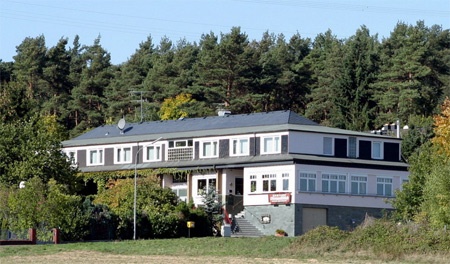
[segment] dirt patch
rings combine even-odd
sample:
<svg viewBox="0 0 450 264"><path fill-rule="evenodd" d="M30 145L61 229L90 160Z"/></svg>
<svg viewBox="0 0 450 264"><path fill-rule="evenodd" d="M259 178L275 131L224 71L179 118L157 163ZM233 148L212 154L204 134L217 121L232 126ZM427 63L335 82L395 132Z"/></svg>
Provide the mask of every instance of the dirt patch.
<svg viewBox="0 0 450 264"><path fill-rule="evenodd" d="M274 259L252 258L222 257L200 256L196 257L182 256L159 256L155 255L151 256L129 255L120 255L103 253L86 251L73 251L69 252L64 252L56 254L36 256L16 256L1 258L0 259L1 264L12 263L31 263L36 264L45 263L58 264L87 263L106 263L110 264L135 263L162 263L166 264L171 263L184 264L199 263L224 264L247 263L266 263L279 264L320 263L315 259L311 259L303 261L292 259Z"/></svg>

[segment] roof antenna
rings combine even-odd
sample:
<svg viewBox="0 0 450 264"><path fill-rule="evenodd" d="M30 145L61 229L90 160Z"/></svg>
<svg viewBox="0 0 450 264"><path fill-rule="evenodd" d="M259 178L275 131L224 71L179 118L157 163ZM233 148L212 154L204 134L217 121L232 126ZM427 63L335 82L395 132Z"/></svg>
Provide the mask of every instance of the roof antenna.
<svg viewBox="0 0 450 264"><path fill-rule="evenodd" d="M124 134L124 130L126 123L125 119L123 118L121 118L118 123L117 126L119 128L120 132L120 134Z"/></svg>

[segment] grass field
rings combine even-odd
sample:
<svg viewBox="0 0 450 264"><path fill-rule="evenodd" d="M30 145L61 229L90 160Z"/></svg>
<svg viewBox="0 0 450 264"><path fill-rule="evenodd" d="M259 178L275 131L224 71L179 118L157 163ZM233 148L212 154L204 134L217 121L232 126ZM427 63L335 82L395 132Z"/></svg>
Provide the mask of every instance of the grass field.
<svg viewBox="0 0 450 264"><path fill-rule="evenodd" d="M68 243L56 245L51 244L28 246L0 246L0 263L50 263L54 264L61 263L69 264L74 263L174 263L180 264L189 263L316 263L384 263L388 262L397 263L444 263L449 259L444 256L433 255L429 256L410 254L394 260L387 260L367 252L343 252L339 250L335 251L318 252L312 249L310 254L308 249L298 250L298 238L282 237L241 238L192 238L170 239L126 241Z"/></svg>

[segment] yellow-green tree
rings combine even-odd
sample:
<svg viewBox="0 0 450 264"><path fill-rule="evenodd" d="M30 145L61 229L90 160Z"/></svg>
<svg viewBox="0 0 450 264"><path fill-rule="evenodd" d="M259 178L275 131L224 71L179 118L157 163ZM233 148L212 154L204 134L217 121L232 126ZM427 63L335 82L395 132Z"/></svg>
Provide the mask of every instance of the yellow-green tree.
<svg viewBox="0 0 450 264"><path fill-rule="evenodd" d="M188 109L192 104L196 102L196 100L192 98L192 94L182 93L173 98L166 98L162 104L159 114L161 120L174 120L180 118L187 117L189 114Z"/></svg>

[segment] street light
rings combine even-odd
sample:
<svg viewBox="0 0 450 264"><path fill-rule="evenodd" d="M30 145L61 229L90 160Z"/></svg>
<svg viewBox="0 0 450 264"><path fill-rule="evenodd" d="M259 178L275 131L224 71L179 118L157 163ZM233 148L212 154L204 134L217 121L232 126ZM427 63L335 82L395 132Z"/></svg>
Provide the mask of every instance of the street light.
<svg viewBox="0 0 450 264"><path fill-rule="evenodd" d="M137 194L137 164L138 154L143 148L151 145L160 140L163 137L159 137L159 138L144 146L138 146L138 148L135 155L134 177L134 204L133 213L134 217L133 224L133 240L136 240L136 220Z"/></svg>

